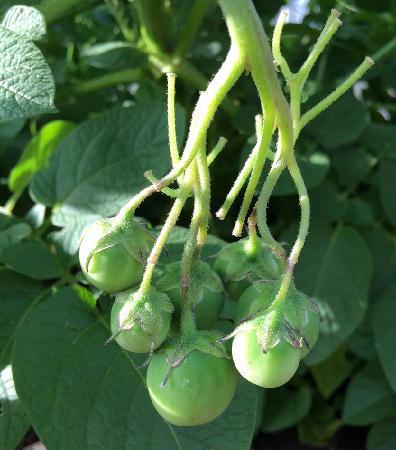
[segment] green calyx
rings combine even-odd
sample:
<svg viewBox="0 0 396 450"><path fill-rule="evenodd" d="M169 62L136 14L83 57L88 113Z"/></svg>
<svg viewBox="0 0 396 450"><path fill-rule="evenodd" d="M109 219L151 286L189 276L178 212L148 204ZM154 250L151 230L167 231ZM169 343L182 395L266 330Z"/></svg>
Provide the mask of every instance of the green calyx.
<svg viewBox="0 0 396 450"><path fill-rule="evenodd" d="M238 300L240 296L250 284L249 279L270 280L274 280L280 278L282 271L281 261L275 256L271 250L262 239L257 239L257 244L252 252L249 239L245 238L233 243L228 244L220 250L216 257L214 268L223 279L225 283L227 291L233 300Z"/></svg>
<svg viewBox="0 0 396 450"><path fill-rule="evenodd" d="M197 261L192 264L190 275L188 293L188 301L195 318L196 324L198 329L208 329L213 327L224 305L224 289L220 278L217 274L208 264L201 261ZM175 312L172 321L172 331L177 331L180 321L183 304L181 273L181 262L176 262L166 266L164 275L158 281L156 285L157 289L167 294L175 307Z"/></svg>
<svg viewBox="0 0 396 450"><path fill-rule="evenodd" d="M165 359L169 369L167 374L162 383L164 387L172 370L181 364L189 354L195 350L212 356L217 358L226 359L231 359L227 352L225 345L221 341L221 333L214 331L199 331L193 334L185 335L179 335L169 339L163 349L165 355Z"/></svg>
<svg viewBox="0 0 396 450"><path fill-rule="evenodd" d="M159 292L154 288L151 287L143 293L138 290L131 289L120 293L116 295L115 302L112 310L111 323L111 327L114 334L111 339L113 338L124 348L130 351L139 353L152 352L164 341L168 334L170 326L172 313L174 308L167 295Z"/></svg>
<svg viewBox="0 0 396 450"><path fill-rule="evenodd" d="M109 292L115 292L124 290L141 281L144 267L153 244L153 239L150 233L134 219L128 219L120 222L118 217L98 220L86 230L81 238L79 256L81 267L88 280L97 287Z"/></svg>
<svg viewBox="0 0 396 450"><path fill-rule="evenodd" d="M251 330L255 330L259 345L264 353L276 346L281 340L285 341L294 347L302 350L302 357L306 355L316 341L319 330L320 313L316 303L297 290L294 285L291 285L284 301L279 305L271 306L280 286L280 281L273 281L264 283L256 282L244 292L237 307L236 314L236 321L241 322L232 335Z"/></svg>

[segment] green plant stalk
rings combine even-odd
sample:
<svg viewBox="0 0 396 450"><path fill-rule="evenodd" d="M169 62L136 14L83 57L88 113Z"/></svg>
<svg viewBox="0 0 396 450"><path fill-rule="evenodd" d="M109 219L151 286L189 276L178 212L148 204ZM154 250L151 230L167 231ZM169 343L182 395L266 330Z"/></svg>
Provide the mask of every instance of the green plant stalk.
<svg viewBox="0 0 396 450"><path fill-rule="evenodd" d="M393 54L396 48L396 37L395 37L377 51L372 57L372 59L376 62L385 58L391 54Z"/></svg>
<svg viewBox="0 0 396 450"><path fill-rule="evenodd" d="M180 195L180 189L174 189L167 187L165 187L160 191L164 194L170 197L174 198L178 198ZM144 173L144 177L153 184L158 182L159 181L157 177L155 177L152 173L152 171L147 171Z"/></svg>
<svg viewBox="0 0 396 450"><path fill-rule="evenodd" d="M259 240L257 234L256 228L257 222L257 212L255 207L248 219L248 241L246 247L245 245L245 249L249 257L253 257L258 254L259 246Z"/></svg>
<svg viewBox="0 0 396 450"><path fill-rule="evenodd" d="M287 82L292 78L293 74L290 69L288 64L281 52L280 43L282 33L284 24L286 19L288 15L287 11L282 10L280 13L274 29L272 41L272 52L275 63L279 66L284 77Z"/></svg>
<svg viewBox="0 0 396 450"><path fill-rule="evenodd" d="M344 94L354 83L360 79L369 68L373 65L374 61L370 57L366 57L364 60L353 73L330 94L308 111L302 115L299 125L299 132L305 125L328 107Z"/></svg>
<svg viewBox="0 0 396 450"><path fill-rule="evenodd" d="M241 47L241 51L246 53L246 68L250 70L258 91L263 109L263 115L267 114L271 114L271 110L275 110L277 115L277 123L279 130L279 135L282 142L282 158L288 157L287 155L293 148L293 125L289 106L284 96L277 78L277 74L274 66L272 53L269 45L268 40L258 15L251 0L218 0L222 9L232 41Z"/></svg>
<svg viewBox="0 0 396 450"><path fill-rule="evenodd" d="M168 51L170 47L169 34L169 25L166 16L163 12L164 3L157 0L134 0L133 3L139 20L143 46L147 49L148 53L160 54ZM161 20L157 20L160 14Z"/></svg>
<svg viewBox="0 0 396 450"><path fill-rule="evenodd" d="M100 1L98 0L86 0L83 2L80 0L65 0L61 1L57 0L42 0L39 4L34 6L44 15L47 23L52 23L73 12L82 8L87 9L92 7Z"/></svg>
<svg viewBox="0 0 396 450"><path fill-rule="evenodd" d="M209 167L215 160L220 153L224 148L227 142L228 142L226 138L222 137L220 137L214 148L212 150L208 155L207 158L207 163Z"/></svg>
<svg viewBox="0 0 396 450"><path fill-rule="evenodd" d="M256 190L257 185L260 179L271 140L274 120L274 116L270 114L265 114L262 129L262 134L259 143L258 152L248 185L246 189L242 205L235 224L232 234L237 237L241 236L248 211Z"/></svg>
<svg viewBox="0 0 396 450"><path fill-rule="evenodd" d="M175 82L176 74L172 73L167 73L168 89L168 100L167 104L168 122L168 127L169 145L171 158L173 167L176 166L179 161L179 155L177 143L176 127L175 110Z"/></svg>
<svg viewBox="0 0 396 450"><path fill-rule="evenodd" d="M159 257L170 234L179 217L192 188L193 182L193 174L190 169L189 174L186 174L186 179L181 189L179 197L175 201L157 239L147 260L147 264L144 272L142 281L139 288L139 293L142 295L150 289L153 273Z"/></svg>
<svg viewBox="0 0 396 450"><path fill-rule="evenodd" d="M177 165L164 177L159 182L144 189L136 195L123 207L119 213L120 217L125 217L132 216L139 205L149 196L155 192L160 191L171 183L186 170L193 160L197 153L201 144L205 139L207 130L219 105L228 91L243 72L244 64L244 59L240 53L239 49L232 45L225 61L215 76L209 84L205 92L201 94L193 114L189 133L182 157Z"/></svg>
<svg viewBox="0 0 396 450"><path fill-rule="evenodd" d="M178 39L178 43L173 53L174 57L179 58L184 56L187 52L193 43L198 32L205 17L214 5L215 4L215 0L196 0L191 9L188 18L182 31Z"/></svg>
<svg viewBox="0 0 396 450"><path fill-rule="evenodd" d="M196 158L199 178L199 195L198 199L200 208L200 215L201 215L197 237L197 245L200 250L203 247L207 239L209 221L211 192L210 181L210 176L207 158L204 145L202 146Z"/></svg>
<svg viewBox="0 0 396 450"><path fill-rule="evenodd" d="M73 90L76 94L85 94L106 88L112 86L125 83L130 83L141 80L144 76L145 71L141 68L137 68L135 69L128 69L101 76L87 81L80 82L74 85Z"/></svg>
<svg viewBox="0 0 396 450"><path fill-rule="evenodd" d="M12 215L15 206L17 202L23 193L24 189L20 189L12 193L12 194L7 201L1 211L7 215Z"/></svg>
<svg viewBox="0 0 396 450"><path fill-rule="evenodd" d="M216 215L220 220L224 220L230 208L243 187L252 171L258 155L260 142L262 133L262 115L259 114L255 116L255 121L256 143L249 156L245 162L244 166L238 175L222 206L216 213Z"/></svg>

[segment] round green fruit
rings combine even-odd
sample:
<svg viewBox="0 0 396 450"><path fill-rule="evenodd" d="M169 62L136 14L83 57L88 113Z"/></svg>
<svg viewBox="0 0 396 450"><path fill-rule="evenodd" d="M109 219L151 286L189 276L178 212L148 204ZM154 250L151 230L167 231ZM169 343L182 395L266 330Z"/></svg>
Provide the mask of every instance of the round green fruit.
<svg viewBox="0 0 396 450"><path fill-rule="evenodd" d="M279 278L282 272L281 263L279 259L275 256L262 239L257 239L257 244L253 250L251 244L248 238L225 245L218 253L215 260L214 267L217 272L223 279L226 291L232 299L237 301L243 293L251 284L248 275L253 279L274 280Z"/></svg>
<svg viewBox="0 0 396 450"><path fill-rule="evenodd" d="M224 412L234 396L237 379L235 368L229 359L221 358L193 349L178 366L172 368L163 388L162 384L170 369L167 363L164 350L155 354L149 365L147 373L147 385L152 402L155 408L163 418L174 425L183 426L192 426L205 424L215 419Z"/></svg>
<svg viewBox="0 0 396 450"><path fill-rule="evenodd" d="M274 298L274 283L266 283L254 282L244 291L239 300L236 307L235 314L235 324L239 323L256 312L261 308L265 308L269 307L272 302Z"/></svg>
<svg viewBox="0 0 396 450"><path fill-rule="evenodd" d="M135 221L130 220L127 229L118 224L114 217L97 221L85 231L80 242L79 259L82 270L89 282L100 289L109 292L118 292L129 288L141 281L143 272L143 265L152 245L152 237L146 229Z"/></svg>
<svg viewBox="0 0 396 450"><path fill-rule="evenodd" d="M156 333L154 333L153 337L146 331L142 327L141 323L137 322L129 329L122 331L115 339L118 344L124 349L136 353L148 353L151 349L152 339L154 339L154 348L158 348L166 338L169 332L171 320L171 313L163 310L157 314L156 321ZM120 326L126 318L126 311L122 309L126 301L116 300L113 305L111 312L111 317L110 322L112 333L116 333Z"/></svg>
<svg viewBox="0 0 396 450"><path fill-rule="evenodd" d="M282 339L276 346L263 353L261 348L258 343L255 329L238 333L233 340L232 351L233 358L236 368L243 377L254 384L266 388L273 388L281 386L290 380L296 371L299 365L301 350L295 348Z"/></svg>

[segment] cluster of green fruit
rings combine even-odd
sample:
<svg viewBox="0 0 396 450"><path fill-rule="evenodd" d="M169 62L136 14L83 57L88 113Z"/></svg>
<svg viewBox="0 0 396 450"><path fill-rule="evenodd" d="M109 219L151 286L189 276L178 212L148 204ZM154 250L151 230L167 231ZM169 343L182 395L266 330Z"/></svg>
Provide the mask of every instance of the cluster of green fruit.
<svg viewBox="0 0 396 450"><path fill-rule="evenodd" d="M215 419L226 409L234 396L237 380L237 369L242 376L254 384L268 388L277 387L287 382L297 370L300 359L306 355L316 340L319 329L319 318L316 305L292 286L285 300L278 308L273 301L279 289L282 264L259 238L253 251L247 238L225 246L215 258L214 269L201 260L193 262L190 273L188 301L194 318L194 331L187 332L181 328L183 301L180 263L170 263L153 286L143 292L138 288L153 242L152 234L135 220L121 223L116 218L100 220L90 227L82 237L79 256L82 269L88 280L99 289L116 294L111 314L111 328L117 343L127 351L138 353L150 353L147 375L147 385L154 407L170 423L181 426L199 425ZM233 334L232 359L225 344L223 334L213 330L223 308L226 295L237 302L235 320L236 328Z"/></svg>

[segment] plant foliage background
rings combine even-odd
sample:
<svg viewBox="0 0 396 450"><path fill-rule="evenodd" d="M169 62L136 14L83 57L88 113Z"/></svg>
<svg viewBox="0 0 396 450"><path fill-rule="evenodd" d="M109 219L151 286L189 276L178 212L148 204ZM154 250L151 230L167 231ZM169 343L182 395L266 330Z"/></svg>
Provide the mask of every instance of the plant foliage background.
<svg viewBox="0 0 396 450"><path fill-rule="evenodd" d="M323 316L320 339L295 376L285 387L265 391L240 381L237 395L227 412L214 422L197 428L181 428L168 425L154 412L145 388L144 373L133 368L131 356L115 345L102 346L109 335L108 313L113 300L89 288L79 270L76 255L79 237L85 226L100 217L113 215L130 197L148 183L142 174L148 169L161 176L171 167L167 149L166 82L163 71L177 72L177 132L182 142L194 102L225 56L229 41L221 14L214 0L81 1L43 2L25 1L41 11L26 9L5 17L0 27L0 199L3 206L0 219L0 449L14 449L31 426L49 450L109 449L249 449L255 435L257 448L283 442L283 448L307 448L303 445L344 448L345 430L354 436L353 448L392 450L396 447L396 238L396 126L395 122L396 72L396 4L391 0L310 0L302 23L287 23L282 44L286 58L295 69L304 59L332 7L341 10L343 24L313 74L305 92L307 105L328 93L369 54L377 64L350 92L305 128L296 151L312 200L311 231L296 271L296 286L318 302ZM231 92L212 125L208 145L213 146L219 135L229 139L226 148L213 166L212 213L221 205L254 134L254 118L259 106L252 82L242 79ZM298 222L297 196L287 175L282 176L269 210L273 232L285 242L293 242ZM223 222L211 218L210 238L204 254L209 260L229 240L236 212ZM157 193L138 212L154 228L162 224L170 205L166 197ZM170 239L162 265L178 259L186 235L187 213ZM283 2L254 1L269 36L272 22ZM228 300L219 328L229 329L233 303ZM2 18L11 6L19 3L7 0L0 5Z"/></svg>

